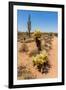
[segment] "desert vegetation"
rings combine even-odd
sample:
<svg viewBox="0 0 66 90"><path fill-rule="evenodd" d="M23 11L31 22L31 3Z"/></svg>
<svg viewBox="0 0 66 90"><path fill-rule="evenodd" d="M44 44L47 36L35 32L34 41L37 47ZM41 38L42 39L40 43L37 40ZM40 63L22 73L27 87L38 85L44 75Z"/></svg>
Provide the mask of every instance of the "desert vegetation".
<svg viewBox="0 0 66 90"><path fill-rule="evenodd" d="M58 37L57 33L44 33L39 31L41 30L35 30L35 32L30 32L29 30L29 36L27 32L18 32L18 41L17 39L18 47L18 58L17 73L17 79L21 80L22 79L30 79L43 78L56 77L57 75L57 37Z"/></svg>

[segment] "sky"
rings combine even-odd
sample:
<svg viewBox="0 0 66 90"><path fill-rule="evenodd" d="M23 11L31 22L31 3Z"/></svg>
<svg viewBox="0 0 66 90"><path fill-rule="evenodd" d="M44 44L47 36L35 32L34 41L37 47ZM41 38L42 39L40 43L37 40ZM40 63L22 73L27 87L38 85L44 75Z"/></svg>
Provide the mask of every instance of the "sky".
<svg viewBox="0 0 66 90"><path fill-rule="evenodd" d="M36 11L32 10L34 11L30 10L17 10L17 22L18 32L26 32L28 30L27 27L27 23L29 15L31 16L31 32L34 32L37 28L41 30L41 32L58 32L58 13L57 12L47 11Z"/></svg>

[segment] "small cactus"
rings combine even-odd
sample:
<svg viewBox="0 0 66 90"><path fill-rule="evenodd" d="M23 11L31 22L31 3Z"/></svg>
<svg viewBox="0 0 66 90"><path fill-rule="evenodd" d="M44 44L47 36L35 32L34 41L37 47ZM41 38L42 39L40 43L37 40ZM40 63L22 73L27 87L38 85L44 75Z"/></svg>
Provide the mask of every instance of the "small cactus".
<svg viewBox="0 0 66 90"><path fill-rule="evenodd" d="M41 38L40 40L41 36L41 33L39 29L35 30L34 34L36 45L38 49L38 51L41 51Z"/></svg>

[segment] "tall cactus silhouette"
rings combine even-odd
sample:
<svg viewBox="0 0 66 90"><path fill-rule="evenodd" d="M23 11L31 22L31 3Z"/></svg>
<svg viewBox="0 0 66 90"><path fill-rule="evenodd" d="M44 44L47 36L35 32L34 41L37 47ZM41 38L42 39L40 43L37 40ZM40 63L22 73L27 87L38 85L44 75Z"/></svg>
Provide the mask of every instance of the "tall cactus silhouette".
<svg viewBox="0 0 66 90"><path fill-rule="evenodd" d="M29 14L28 19L27 25L28 27L28 34L30 38L31 25L31 19L30 21L31 17Z"/></svg>

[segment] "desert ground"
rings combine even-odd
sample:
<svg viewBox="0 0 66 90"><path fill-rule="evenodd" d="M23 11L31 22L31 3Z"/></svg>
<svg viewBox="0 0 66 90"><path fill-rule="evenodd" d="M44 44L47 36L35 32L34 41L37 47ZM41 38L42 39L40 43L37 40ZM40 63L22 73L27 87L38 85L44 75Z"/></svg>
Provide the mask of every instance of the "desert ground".
<svg viewBox="0 0 66 90"><path fill-rule="evenodd" d="M33 52L32 54L33 50L35 54L36 52L37 54L37 49L35 41L28 42L26 43L28 50L29 51L25 52L20 51L22 47L23 43L23 42L18 41L17 43L18 49L17 47L18 52L18 56L17 71L18 74L17 77L18 80L33 79L49 78L53 78L57 77L58 71L57 72L58 66L58 55L57 57L58 51L58 36L53 36L51 42L51 48L48 52L48 56L51 67L49 70L49 72L47 74L39 72L36 67L37 66L33 66L32 57ZM45 41L44 43L44 39L41 40L42 47L42 51L46 50L45 49L44 46Z"/></svg>

